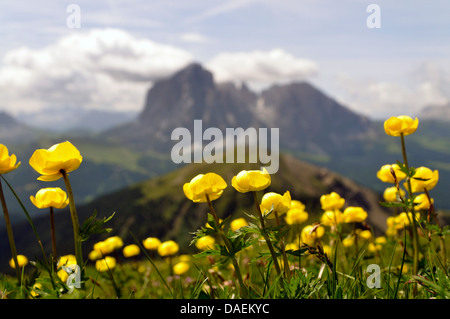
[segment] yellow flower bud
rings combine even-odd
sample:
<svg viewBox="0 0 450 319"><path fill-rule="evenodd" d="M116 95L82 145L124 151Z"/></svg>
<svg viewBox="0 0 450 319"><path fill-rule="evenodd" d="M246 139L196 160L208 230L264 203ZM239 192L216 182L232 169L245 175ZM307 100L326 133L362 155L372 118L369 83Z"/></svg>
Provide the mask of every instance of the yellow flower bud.
<svg viewBox="0 0 450 319"><path fill-rule="evenodd" d="M18 267L21 268L27 265L28 263L28 258L26 256L22 255L17 255L17 257ZM13 258L11 258L9 262L10 267L14 269L15 269L15 262Z"/></svg>
<svg viewBox="0 0 450 319"><path fill-rule="evenodd" d="M413 193L420 192L424 192L426 188L429 191L435 187L439 179L439 173L437 169L433 171L426 167L418 167L414 175L411 179L411 190ZM405 186L408 190L408 186L405 182Z"/></svg>
<svg viewBox="0 0 450 319"><path fill-rule="evenodd" d="M172 240L171 240L163 242L159 245L158 249L157 249L160 256L165 257L173 255L177 253L179 249L179 247L177 243Z"/></svg>
<svg viewBox="0 0 450 319"><path fill-rule="evenodd" d="M212 236L206 235L208 236L204 236L198 239L195 244L198 249L202 250L211 249L214 247L215 240Z"/></svg>
<svg viewBox="0 0 450 319"><path fill-rule="evenodd" d="M65 191L58 187L52 188L45 188L41 189L36 193L36 197L30 195L30 200L36 207L40 209L52 207L54 208L61 209L65 208L69 204L69 200Z"/></svg>
<svg viewBox="0 0 450 319"><path fill-rule="evenodd" d="M252 191L258 191L266 189L271 183L271 179L270 175L264 167L262 171L256 170L244 170L242 171L232 178L232 186L239 192L244 193Z"/></svg>
<svg viewBox="0 0 450 319"><path fill-rule="evenodd" d="M261 212L265 215L269 213L273 207L273 212L267 218L275 218L275 211L279 216L287 212L291 206L291 199L290 192L286 191L283 195L273 192L265 193L261 201Z"/></svg>
<svg viewBox="0 0 450 319"><path fill-rule="evenodd" d="M175 275L181 275L185 273L190 269L190 265L188 263L184 262L179 262L173 266L173 271Z"/></svg>
<svg viewBox="0 0 450 319"><path fill-rule="evenodd" d="M406 178L406 174L400 170L400 167L396 164L385 164L387 165L383 165L377 173L376 175L378 179L379 179L383 182L390 183L395 183L395 180L391 170L392 169L398 181L404 180Z"/></svg>
<svg viewBox="0 0 450 319"><path fill-rule="evenodd" d="M288 225L299 224L306 222L309 216L307 212L302 209L298 208L290 208L286 213L286 215L285 220Z"/></svg>
<svg viewBox="0 0 450 319"><path fill-rule="evenodd" d="M418 127L419 121L416 117L414 120L408 116L403 115L396 117L391 117L384 122L384 128L387 135L394 136L399 136L403 134L405 136L414 133Z"/></svg>
<svg viewBox="0 0 450 319"><path fill-rule="evenodd" d="M0 144L0 175L5 174L14 170L19 167L21 163L20 162L16 163L17 161L16 155L12 154L13 155L9 156L9 152L6 146L2 144Z"/></svg>
<svg viewBox="0 0 450 319"><path fill-rule="evenodd" d="M345 199L341 198L341 196L335 192L331 192L330 194L326 194L321 196L320 200L322 208L325 211L331 211L340 209L344 206L345 202Z"/></svg>
<svg viewBox="0 0 450 319"><path fill-rule="evenodd" d="M335 210L333 211L326 211L322 214L321 219L321 224L331 227L332 226L336 226L339 224L343 223L343 215L341 211L339 210Z"/></svg>
<svg viewBox="0 0 450 319"><path fill-rule="evenodd" d="M430 200L426 194L421 194L417 196L416 196L414 200L415 208L417 210L428 210L433 202L434 205L434 200L435 199L431 198L431 203Z"/></svg>
<svg viewBox="0 0 450 319"><path fill-rule="evenodd" d="M227 186L226 182L224 181L222 177L214 173L208 173L206 174L200 174L193 178L190 182L183 185L183 190L186 197L196 203L201 202L207 202L206 195L208 195L211 201L217 199L222 195L223 191Z"/></svg>
<svg viewBox="0 0 450 319"><path fill-rule="evenodd" d="M123 248L123 253L124 257L128 258L136 256L140 254L140 249L138 245L135 244L131 244L126 246Z"/></svg>
<svg viewBox="0 0 450 319"><path fill-rule="evenodd" d="M384 198L386 202L396 202L400 200L399 193L399 192L396 186L394 186L386 188L383 194L383 198ZM400 193L403 198L405 195L405 190L404 192L401 188L400 191Z"/></svg>
<svg viewBox="0 0 450 319"><path fill-rule="evenodd" d="M161 242L158 238L154 237L147 237L143 242L143 246L148 250L157 250Z"/></svg>
<svg viewBox="0 0 450 319"><path fill-rule="evenodd" d="M230 227L232 231L236 231L241 228L249 225L247 221L243 218L238 218L231 221L230 226Z"/></svg>
<svg viewBox="0 0 450 319"><path fill-rule="evenodd" d="M345 223L360 223L364 221L366 219L368 215L366 211L360 207L348 207L344 210L343 215L343 219Z"/></svg>
<svg viewBox="0 0 450 319"><path fill-rule="evenodd" d="M110 256L107 256L104 258L96 261L95 266L95 267L99 272L103 272L114 269L116 265L116 260L115 258Z"/></svg>

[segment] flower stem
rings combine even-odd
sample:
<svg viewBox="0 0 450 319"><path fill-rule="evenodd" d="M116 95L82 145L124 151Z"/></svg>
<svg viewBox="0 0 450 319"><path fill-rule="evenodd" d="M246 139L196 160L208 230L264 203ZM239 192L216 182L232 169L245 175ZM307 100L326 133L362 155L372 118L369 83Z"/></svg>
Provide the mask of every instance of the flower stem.
<svg viewBox="0 0 450 319"><path fill-rule="evenodd" d="M49 208L50 218L51 234L52 248L52 257L53 265L56 266L58 257L57 253L56 242L55 228L54 217L54 211L53 207L51 207Z"/></svg>
<svg viewBox="0 0 450 319"><path fill-rule="evenodd" d="M413 241L413 249L414 247L413 256L413 262L414 260L413 269L413 275L417 275L418 271L419 241L417 227L418 227L415 214L415 209L413 204L410 208L411 212L412 223ZM409 176L409 174L410 171L407 156L404 135L403 133L400 135L401 139L401 143L403 159L406 168ZM410 200L413 196L411 185L411 180L408 175L407 179L408 191L408 195ZM417 285L415 282L413 285L413 294L415 298L417 294Z"/></svg>
<svg viewBox="0 0 450 319"><path fill-rule="evenodd" d="M219 226L220 222L214 209L211 202L210 198L208 194L206 194L206 197L209 209L217 225L219 234L223 240L228 251L230 253L232 262L239 282L240 288L243 298L248 298L248 291L246 286L243 281L242 276L239 265L236 259L234 250L228 238L223 232Z"/></svg>
<svg viewBox="0 0 450 319"><path fill-rule="evenodd" d="M5 221L5 225L7 230L7 233L13 260L14 261L16 274L18 281L18 285L22 284L21 283L21 276L20 269L17 257L17 252L13 235L11 223L7 206L3 191L1 180L0 181L0 199L2 206L4 214Z"/></svg>
<svg viewBox="0 0 450 319"><path fill-rule="evenodd" d="M281 273L282 275L281 271L273 246L269 237L266 232L264 218L261 211L261 207L260 207L256 192L254 191L253 190L253 195L256 208L256 209L258 213L261 225L262 230L262 234L265 240L271 254L277 273L280 277Z"/></svg>
<svg viewBox="0 0 450 319"><path fill-rule="evenodd" d="M280 244L281 250L283 257L284 269L284 273L287 280L290 281L290 272L288 258L287 258L285 246L283 237L280 240ZM275 214L277 226L280 226L279 217L277 212L275 210Z"/></svg>
<svg viewBox="0 0 450 319"><path fill-rule="evenodd" d="M74 237L75 251L76 260L81 269L84 269L83 264L82 249L81 245L80 230L79 222L75 204L74 199L73 191L69 179L68 174L63 170L61 170L65 184L69 200L69 204L71 217L73 226Z"/></svg>

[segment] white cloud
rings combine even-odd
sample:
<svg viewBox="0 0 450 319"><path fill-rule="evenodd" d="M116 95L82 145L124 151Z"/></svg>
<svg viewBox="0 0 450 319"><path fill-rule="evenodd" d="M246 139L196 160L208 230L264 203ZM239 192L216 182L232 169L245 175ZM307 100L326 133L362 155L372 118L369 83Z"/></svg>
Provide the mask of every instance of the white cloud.
<svg viewBox="0 0 450 319"><path fill-rule="evenodd" d="M17 113L23 111L34 111L56 107L76 107L109 110L138 110L142 108L145 92L153 81L168 76L193 60L190 53L174 47L139 38L119 29L95 29L88 32L77 31L62 38L54 44L38 49L23 47L9 51L4 56L0 71L0 91L4 92L1 106L11 113Z"/></svg>
<svg viewBox="0 0 450 319"><path fill-rule="evenodd" d="M180 35L180 39L185 42L196 43L205 43L209 41L209 39L205 36L201 34L197 33L184 33Z"/></svg>
<svg viewBox="0 0 450 319"><path fill-rule="evenodd" d="M282 83L300 80L304 80L317 74L318 70L318 65L313 61L296 57L288 53L281 49L274 49L269 51L253 51L247 52L225 53L219 54L207 63L207 68L211 70L214 74L216 81L221 82L225 81L240 82L245 82L256 90L275 83Z"/></svg>
<svg viewBox="0 0 450 319"><path fill-rule="evenodd" d="M415 67L408 77L404 75L403 79L409 78L405 81L370 79L370 80L353 77L347 75L338 77L336 82L339 92L335 98L355 111L369 116L375 118L384 118L404 114L412 116L416 115L425 107L431 105L441 105L450 102L450 70L446 69L441 65L433 63L426 63Z"/></svg>

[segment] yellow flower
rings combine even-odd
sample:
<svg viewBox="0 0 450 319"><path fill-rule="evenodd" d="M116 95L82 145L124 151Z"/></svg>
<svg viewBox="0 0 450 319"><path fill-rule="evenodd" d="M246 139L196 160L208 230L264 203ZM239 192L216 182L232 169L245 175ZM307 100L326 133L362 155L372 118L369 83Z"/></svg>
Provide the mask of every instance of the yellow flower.
<svg viewBox="0 0 450 319"><path fill-rule="evenodd" d="M258 191L266 189L271 183L271 179L270 175L264 167L262 171L258 170L244 170L242 171L232 178L232 186L239 192L244 193L252 191Z"/></svg>
<svg viewBox="0 0 450 319"><path fill-rule="evenodd" d="M21 268L27 265L28 264L28 260L26 256L22 255L17 255L17 260L19 268ZM15 269L15 263L13 259L14 258L10 259L9 264L11 268Z"/></svg>
<svg viewBox="0 0 450 319"><path fill-rule="evenodd" d="M400 181L406 178L406 174L401 171L399 166L397 165L399 164L385 164L387 165L383 165L377 173L377 178L381 180L383 182L391 183L395 183L394 176L392 175L391 168L394 170L395 175L397 179L397 181Z"/></svg>
<svg viewBox="0 0 450 319"><path fill-rule="evenodd" d="M75 265L77 264L75 255L70 254L69 255L65 255L60 257L58 263L58 267L71 265Z"/></svg>
<svg viewBox="0 0 450 319"><path fill-rule="evenodd" d="M230 224L230 227L232 231L236 231L241 228L249 225L247 221L243 218L236 218L238 219L234 219Z"/></svg>
<svg viewBox="0 0 450 319"><path fill-rule="evenodd" d="M0 144L0 175L5 174L9 172L14 170L20 166L21 162L15 163L17 162L17 158L15 154L10 155L9 157L9 152L6 146L2 144Z"/></svg>
<svg viewBox="0 0 450 319"><path fill-rule="evenodd" d="M394 222L394 227L397 229L401 229L408 226L412 224L412 217L413 217L412 213L409 213L403 212L401 213L395 217ZM416 219L417 221L420 217L420 213L416 213Z"/></svg>
<svg viewBox="0 0 450 319"><path fill-rule="evenodd" d="M101 252L97 250L93 250L89 253L88 258L93 261L94 261L102 258L103 256Z"/></svg>
<svg viewBox="0 0 450 319"><path fill-rule="evenodd" d="M198 239L195 244L197 248L201 250L212 249L214 245L215 241L215 240L212 236L206 235L208 236L204 236Z"/></svg>
<svg viewBox="0 0 450 319"><path fill-rule="evenodd" d="M105 238L105 243L111 246L113 250L119 249L122 248L124 244L122 239L118 236L113 236L106 239Z"/></svg>
<svg viewBox="0 0 450 319"><path fill-rule="evenodd" d="M339 210L335 210L333 211L326 211L322 214L321 219L321 224L331 227L332 226L336 226L339 224L343 223L343 215L341 211Z"/></svg>
<svg viewBox="0 0 450 319"><path fill-rule="evenodd" d="M177 243L171 240L163 242L160 246L159 244L158 251L159 255L163 257L169 256L173 255L177 253L179 249L179 247Z"/></svg>
<svg viewBox="0 0 450 319"><path fill-rule="evenodd" d="M208 173L206 174L200 174L193 178L190 182L183 185L183 190L187 198L197 203L200 202L207 202L206 195L208 195L211 201L217 199L222 195L223 191L227 186L226 182L224 181L222 177L214 173Z"/></svg>
<svg viewBox="0 0 450 319"><path fill-rule="evenodd" d="M431 198L431 203L430 200L426 194L421 194L417 196L416 196L414 200L415 208L417 210L428 210L433 202L434 205L434 200L435 199Z"/></svg>
<svg viewBox="0 0 450 319"><path fill-rule="evenodd" d="M157 250L161 242L158 238L154 237L147 237L143 242L143 246L148 250Z"/></svg>
<svg viewBox="0 0 450 319"><path fill-rule="evenodd" d="M372 234L370 230L364 230L358 229L356 232L358 236L359 237L363 239L368 240L372 238Z"/></svg>
<svg viewBox="0 0 450 319"><path fill-rule="evenodd" d="M426 191L425 189L429 190L433 189L436 185L439 179L439 173L437 169L433 171L426 167L418 167L414 175L411 179L411 190L413 193ZM404 187L408 187L406 183Z"/></svg>
<svg viewBox="0 0 450 319"><path fill-rule="evenodd" d="M360 207L355 207L351 206L346 208L343 213L343 219L345 223L358 223L362 222L366 219L368 215L366 211Z"/></svg>
<svg viewBox="0 0 450 319"><path fill-rule="evenodd" d="M93 249L100 252L102 255L103 256L110 254L114 251L116 247L113 241L111 241L103 240L105 241L101 241L94 244Z"/></svg>
<svg viewBox="0 0 450 319"><path fill-rule="evenodd" d="M342 243L344 247L350 247L354 245L355 241L355 237L352 235L347 237L342 240Z"/></svg>
<svg viewBox="0 0 450 319"><path fill-rule="evenodd" d="M291 208L296 208L304 210L306 208L304 204L301 201L297 200L291 200Z"/></svg>
<svg viewBox="0 0 450 319"><path fill-rule="evenodd" d="M399 193L399 192L396 186L394 186L386 188L383 194L383 198L384 198L386 202L396 202L400 200ZM403 198L405 196L405 192L401 189L400 188L400 193Z"/></svg>
<svg viewBox="0 0 450 319"><path fill-rule="evenodd" d="M43 287L41 283L35 283L32 288L32 289L30 293L33 297L37 297L39 296L39 292L37 291L42 290L42 286Z"/></svg>
<svg viewBox="0 0 450 319"><path fill-rule="evenodd" d="M291 199L290 192L286 191L283 195L273 192L265 193L261 201L261 212L265 215L269 213L272 208L274 213L268 215L268 218L275 218L275 211L279 216L287 212L291 206Z"/></svg>
<svg viewBox="0 0 450 319"><path fill-rule="evenodd" d="M173 266L173 271L175 275L181 275L185 273L189 270L190 266L188 263L184 262L179 262Z"/></svg>
<svg viewBox="0 0 450 319"><path fill-rule="evenodd" d="M331 192L330 194L326 194L321 196L320 200L322 208L324 211L341 209L345 203L345 199L341 198L341 196L335 192Z"/></svg>
<svg viewBox="0 0 450 319"><path fill-rule="evenodd" d="M302 229L301 236L301 241L306 244L310 246L314 246L316 239L323 237L324 233L325 233L325 229L323 226L313 225L307 225Z"/></svg>
<svg viewBox="0 0 450 319"><path fill-rule="evenodd" d="M59 179L63 176L61 171L65 171L67 173L74 171L79 167L82 161L82 157L78 149L69 142L67 141L62 143L53 145L49 150L43 149L39 149L34 152L30 159L29 163L35 171L42 175L37 180L46 181L55 181Z"/></svg>
<svg viewBox="0 0 450 319"><path fill-rule="evenodd" d="M107 256L104 258L96 261L95 266L95 267L99 272L103 272L114 269L116 265L116 260L115 258L110 256Z"/></svg>
<svg viewBox="0 0 450 319"><path fill-rule="evenodd" d="M30 195L30 200L36 207L40 209L52 207L54 208L61 209L65 208L69 203L69 199L65 191L58 187L51 188L45 188L41 189L37 192L35 197Z"/></svg>
<svg viewBox="0 0 450 319"><path fill-rule="evenodd" d="M123 248L123 253L124 257L128 258L136 256L140 254L140 249L138 245L135 244L131 244L126 246Z"/></svg>
<svg viewBox="0 0 450 319"><path fill-rule="evenodd" d="M292 208L292 204L291 207L287 212L286 215L285 220L288 225L299 224L306 222L309 216L307 212L300 208Z"/></svg>
<svg viewBox="0 0 450 319"><path fill-rule="evenodd" d="M384 128L387 135L394 136L399 136L402 134L405 136L414 133L418 127L419 121L416 117L414 120L408 116L403 115L396 117L391 117L384 122Z"/></svg>
<svg viewBox="0 0 450 319"><path fill-rule="evenodd" d="M295 251L299 249L299 247L298 243L288 243L287 245L286 243L285 249L286 251L291 250Z"/></svg>

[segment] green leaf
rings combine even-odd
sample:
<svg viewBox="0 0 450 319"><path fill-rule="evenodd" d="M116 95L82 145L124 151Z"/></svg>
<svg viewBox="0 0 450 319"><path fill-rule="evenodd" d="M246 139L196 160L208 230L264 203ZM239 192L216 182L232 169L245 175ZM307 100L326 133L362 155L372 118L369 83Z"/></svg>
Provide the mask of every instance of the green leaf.
<svg viewBox="0 0 450 319"><path fill-rule="evenodd" d="M112 219L115 214L114 212L110 217L100 219L96 218L97 214L97 211L95 210L92 216L88 217L84 222L80 228L80 237L82 241L86 241L90 236L96 234L108 233L113 229L109 228L105 228L104 226L108 221Z"/></svg>

